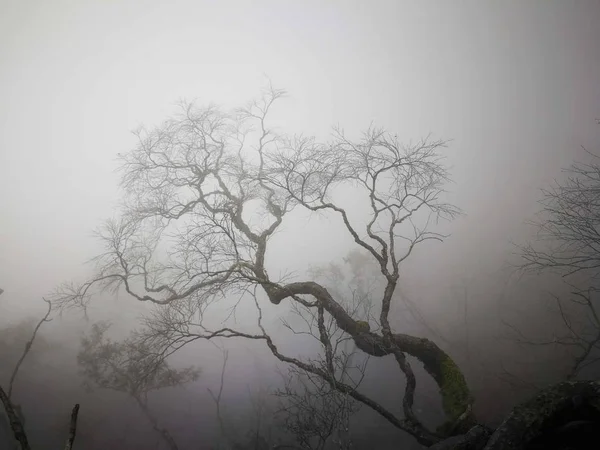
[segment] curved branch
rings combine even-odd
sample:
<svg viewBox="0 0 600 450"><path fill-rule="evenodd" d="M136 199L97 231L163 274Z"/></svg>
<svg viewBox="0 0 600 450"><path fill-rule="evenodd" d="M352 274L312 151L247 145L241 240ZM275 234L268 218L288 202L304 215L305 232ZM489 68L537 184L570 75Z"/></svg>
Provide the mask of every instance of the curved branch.
<svg viewBox="0 0 600 450"><path fill-rule="evenodd" d="M263 285L272 304L278 304L287 297L295 298L300 295L310 295L317 299L319 303L336 321L339 328L351 335L358 348L370 355L379 357L400 352L407 353L421 361L425 369L434 379L439 386L443 401L443 407L449 422L444 427L456 428L464 431L474 424L474 418L472 414L468 414L464 419L464 423L457 423L463 414L468 410L473 401L465 377L449 355L433 342L427 339L397 333L392 335L392 342L379 335L372 332L365 332L360 323L351 317L339 303L335 301L326 288L315 282L294 282L283 286L278 286L272 283L267 283Z"/></svg>

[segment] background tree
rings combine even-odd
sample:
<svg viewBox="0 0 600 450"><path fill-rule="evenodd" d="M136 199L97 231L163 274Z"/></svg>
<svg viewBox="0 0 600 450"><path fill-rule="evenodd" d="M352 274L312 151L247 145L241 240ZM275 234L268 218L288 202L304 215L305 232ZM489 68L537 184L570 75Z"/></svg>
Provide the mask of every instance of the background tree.
<svg viewBox="0 0 600 450"><path fill-rule="evenodd" d="M283 424L301 448L320 450L327 448L347 449L352 447L352 434L350 428L350 419L363 405L348 394L339 391L325 379L296 365L290 365L284 375L284 385L274 393L280 399L279 412L283 414ZM283 325L296 336L305 336L318 344L319 351L313 363L332 377L358 390L366 374L369 356L358 350L351 337L337 326L335 319L330 315L326 318L317 310L301 303L292 303L290 319L282 318ZM368 256L356 250L345 257L343 265L332 263L324 267L315 267L308 270L309 275L324 286L335 297L340 299L343 307L366 331L370 330L372 298L376 293L377 281L369 278L374 272Z"/></svg>
<svg viewBox="0 0 600 450"><path fill-rule="evenodd" d="M553 345L571 349L575 358L567 375L569 379L577 377L586 369L590 369L599 361L600 339L600 168L598 156L586 150L590 162L576 162L563 171L565 178L554 182L550 188L543 190L542 207L536 219L530 223L537 229L537 240L519 248L524 262L519 267L526 272L543 273L547 272L559 274L563 279L566 290L563 294L552 293L551 297L562 323L562 329L547 340L533 340L517 330L518 337L521 341L538 345Z"/></svg>
<svg viewBox="0 0 600 450"><path fill-rule="evenodd" d="M223 363L221 368L219 389L215 391L207 389L215 405L220 437L219 442L213 443L211 448L216 449L251 450L286 449L298 448L291 444L282 444L286 439L285 433L275 431L273 418L275 414L268 401L269 390L262 389L253 395L250 393L252 410L243 418L233 418L227 411L223 401L223 394L225 390L225 381L227 365L229 354L228 350L223 350Z"/></svg>
<svg viewBox="0 0 600 450"><path fill-rule="evenodd" d="M566 277L581 273L596 281L600 276L600 238L599 234L600 220L600 167L598 156L586 150L591 159L589 163L576 162L563 171L566 179L554 182L551 187L543 190L542 208L537 219L530 223L538 230L538 241L521 247L524 263L522 268L536 271L553 270Z"/></svg>
<svg viewBox="0 0 600 450"><path fill-rule="evenodd" d="M235 449L254 448L302 448L307 449L350 448L352 444L350 425L350 417L360 409L360 404L347 394L340 393L322 378L293 365L288 366L282 373L283 387L262 391L252 397L252 414L256 419L248 431L227 417L222 399L229 352L224 349L219 391L208 390L216 406L217 417L223 440ZM294 302L288 315L281 317L281 324L296 337L302 337L317 344L312 363L328 371L329 366L322 356L326 346L330 342L335 377L357 389L364 378L369 358L361 358L350 337L337 327L335 320L330 316L321 324L321 318L315 310ZM345 265L331 264L327 266L311 268L309 272L314 278L326 283L328 289L337 296L349 302L345 307L358 319L370 319L370 297L373 287L369 279L369 258L359 252L354 252L344 259ZM320 330L322 326L330 338L323 344ZM276 407L268 402L268 395L278 398ZM267 418L277 417L277 425ZM363 320L364 326L368 326L368 320ZM274 437L273 429L279 430Z"/></svg>
<svg viewBox="0 0 600 450"><path fill-rule="evenodd" d="M350 417L359 410L360 404L347 394L341 393L330 385L322 378L303 371L294 366L290 366L284 387L276 391L275 395L281 399L279 414L283 414L282 420L286 429L295 439L300 448L307 449L322 450L327 448L346 449L352 448L352 442L350 426Z"/></svg>
<svg viewBox="0 0 600 450"><path fill-rule="evenodd" d="M0 401L6 414L0 422L4 431L8 434L9 430L13 434L15 448L22 450L31 450L25 427L25 415L20 405L14 402L13 395L14 384L20 369L24 361L29 354L36 339L40 328L44 322L48 322L52 309L52 304L49 300L44 299L48 307L46 314L38 321L30 332L29 337L25 343L24 348L20 356L16 362L10 375L7 392L0 384ZM72 411L68 435L65 447L66 450L71 450L76 434L77 418L79 410L79 404L76 404ZM12 350L10 346L15 344L15 334L22 334L24 330L27 330L27 322L19 326L6 329L5 338L3 341L4 346L4 350ZM5 291L0 288L0 295Z"/></svg>
<svg viewBox="0 0 600 450"><path fill-rule="evenodd" d="M156 349L142 340L136 339L135 335L121 342L114 342L105 336L110 326L106 323L96 323L89 334L83 337L80 350L77 359L88 388L97 387L125 393L133 398L153 428L172 450L178 449L176 442L167 429L159 425L148 404L148 394L154 391L170 387L177 387L196 380L199 375L199 371L192 367L177 370L170 367L161 349Z"/></svg>

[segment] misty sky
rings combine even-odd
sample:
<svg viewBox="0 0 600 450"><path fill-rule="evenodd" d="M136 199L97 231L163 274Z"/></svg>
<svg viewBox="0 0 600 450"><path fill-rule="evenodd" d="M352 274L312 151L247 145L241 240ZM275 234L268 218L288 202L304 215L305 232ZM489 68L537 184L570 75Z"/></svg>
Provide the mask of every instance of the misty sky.
<svg viewBox="0 0 600 450"><path fill-rule="evenodd" d="M580 144L593 148L600 141L594 119L600 116L600 8L597 1L372 1L168 1L0 1L0 286L5 289L3 310L22 311L34 302L44 309L39 299L61 281L90 274L81 264L99 250L90 233L102 220L115 215L119 198L115 156L136 144L130 131L142 124L151 126L167 118L181 98L236 107L257 96L266 76L290 94L274 111L274 124L287 131L327 137L332 125L339 124L354 137L374 120L408 142L432 132L435 138L453 139L447 151L455 184L450 186L452 200L468 214L452 225L453 238L435 250L437 256L428 262L429 271L459 271L452 262L460 252L462 273L493 254L504 255L509 240L519 233L525 218L537 209L538 190L576 157ZM296 263L310 262L311 249L331 245L331 257L343 255L346 242L321 233L307 223L303 238L292 243L303 256ZM282 259L292 247L277 247Z"/></svg>
<svg viewBox="0 0 600 450"><path fill-rule="evenodd" d="M92 267L83 264L102 250L92 233L105 219L118 216L121 197L116 156L136 146L135 128L157 125L174 113L180 100L194 100L200 105L215 103L231 109L257 97L268 79L289 94L275 106L269 123L284 133L304 133L325 141L336 124L354 139L372 123L397 134L401 142L415 142L428 135L450 141L446 153L453 183L448 186L448 199L467 214L440 228L451 235L443 244L429 242L417 248L403 269L390 318L396 330L432 338L456 357L470 360L462 366L479 402L481 417L494 417L515 404L510 389L499 389L475 366L486 358L525 367L512 347L495 341L501 319L494 309L495 296L511 297L510 307L533 304L536 281L507 295L497 274L515 249L510 243L528 238L525 222L539 209L540 191L576 159L584 156L581 145L600 153L600 4L597 0L389 1L129 0L0 0L0 290L0 327L25 315L40 317L47 306L40 300L62 282L91 277ZM338 261L354 248L350 239L331 218L309 218L296 210L286 218L267 251L267 268L274 277L288 269L304 273L310 265ZM177 433L202 436L215 426L213 404L205 388L218 386L222 355L211 340L179 351L176 362L199 364L204 372L198 384L173 399L163 391L165 408L157 406ZM244 339L226 341L232 353L228 368L226 403L236 406L249 393L248 385L275 384L275 360L267 347ZM114 411L127 402L106 403L106 415L115 423L97 427L98 404L72 389L73 400L86 402L80 429L109 435L120 427L127 433L142 421ZM56 378L73 388L79 331L88 325L74 315L43 327L67 335L56 352L70 362ZM366 387L387 401L403 388L387 359L376 358ZM141 304L123 295L115 300L106 295L94 302L92 318L134 319ZM439 397L431 379L420 375L417 407L440 412ZM65 403L58 384L45 388L49 372L33 371L30 385ZM281 325L272 332L284 354L310 350L304 341L282 338ZM555 361L522 354L538 372L559 373ZM416 303L432 329L411 323L404 297ZM531 308L538 322L519 316L529 329L552 328L551 317ZM117 340L140 322L122 320L110 331ZM285 317L285 309L265 303L265 322ZM458 313L453 288L465 283L464 315ZM193 427L182 419L181 404L196 408ZM23 381L19 395L34 405L40 402ZM449 343L469 346L469 338L482 354L456 350ZM346 201L353 202L352 192L345 191Z"/></svg>

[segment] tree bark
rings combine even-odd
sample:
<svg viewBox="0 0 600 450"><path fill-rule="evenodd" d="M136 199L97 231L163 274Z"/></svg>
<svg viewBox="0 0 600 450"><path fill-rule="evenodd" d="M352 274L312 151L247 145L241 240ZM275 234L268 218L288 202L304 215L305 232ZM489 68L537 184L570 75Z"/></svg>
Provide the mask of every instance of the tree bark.
<svg viewBox="0 0 600 450"><path fill-rule="evenodd" d="M9 419L10 425L14 435L15 439L19 442L21 446L21 450L30 450L30 448L26 434L21 421L16 413L10 400L2 387L0 385L0 400L2 401L5 410Z"/></svg>
<svg viewBox="0 0 600 450"><path fill-rule="evenodd" d="M416 358L423 364L426 371L433 377L440 389L444 411L448 420L445 424L438 428L438 433L445 436L465 433L476 424L475 418L471 411L472 397L465 378L460 369L454 362L451 357L433 342L427 339L399 333L393 334L394 345L390 345L383 336L365 330L361 324L349 315L346 311L331 295L326 288L314 282L297 282L281 286L267 284L263 286L271 302L277 304L287 297L297 298L298 295L311 295L334 317L339 328L351 335L355 342L357 347L369 355L381 357L391 354L395 351L399 350Z"/></svg>

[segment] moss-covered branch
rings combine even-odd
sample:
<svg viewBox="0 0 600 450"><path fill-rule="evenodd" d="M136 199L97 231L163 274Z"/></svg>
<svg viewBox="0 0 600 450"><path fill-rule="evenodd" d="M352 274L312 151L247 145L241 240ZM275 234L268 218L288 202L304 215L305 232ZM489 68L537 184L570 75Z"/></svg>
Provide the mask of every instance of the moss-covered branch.
<svg viewBox="0 0 600 450"><path fill-rule="evenodd" d="M465 378L460 369L448 354L430 340L403 334L393 334L394 342L391 346L383 336L369 331L368 325L351 317L346 311L331 295L326 288L315 282L296 282L281 287L266 284L265 289L272 303L278 304L285 298L289 297L294 298L300 295L310 295L317 299L334 318L340 328L352 336L358 348L370 355L379 357L391 354L398 349L418 359L423 365L426 371L432 376L439 387L447 422L440 427L438 431L441 435L447 435L466 432L475 422L471 409L472 397Z"/></svg>

